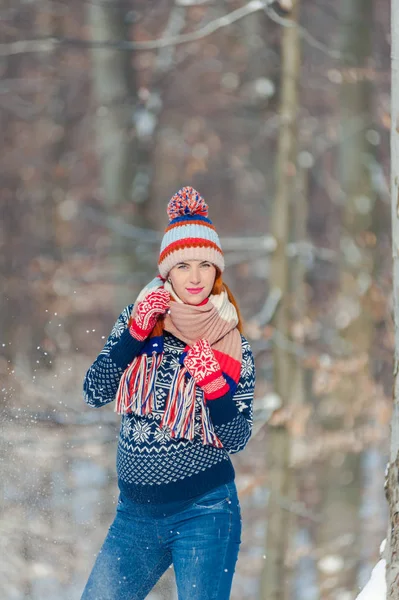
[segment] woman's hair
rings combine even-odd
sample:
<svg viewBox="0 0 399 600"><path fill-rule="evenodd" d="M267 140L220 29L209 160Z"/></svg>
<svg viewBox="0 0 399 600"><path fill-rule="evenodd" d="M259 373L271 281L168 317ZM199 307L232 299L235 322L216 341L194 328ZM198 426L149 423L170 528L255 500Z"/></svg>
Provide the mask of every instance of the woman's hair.
<svg viewBox="0 0 399 600"><path fill-rule="evenodd" d="M212 289L211 294L218 295L224 290L227 292L228 298L235 308L237 312L238 320L237 328L240 333L243 333L243 328L241 314L237 303L232 293L228 287L223 281L222 276L220 269L216 266L216 276L214 284ZM163 319L159 319L154 329L153 335L162 335L163 331Z"/></svg>

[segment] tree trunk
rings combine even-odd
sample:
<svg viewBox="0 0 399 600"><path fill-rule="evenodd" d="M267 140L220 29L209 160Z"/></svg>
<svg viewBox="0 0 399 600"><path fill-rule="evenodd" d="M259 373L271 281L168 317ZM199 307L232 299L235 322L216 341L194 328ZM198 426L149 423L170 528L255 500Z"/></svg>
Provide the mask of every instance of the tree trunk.
<svg viewBox="0 0 399 600"><path fill-rule="evenodd" d="M300 243L307 243L308 197L308 179L310 166L300 166L301 159L299 154L298 158L297 191L292 209L293 220L292 227L292 241L298 244L298 254L290 259L292 272L291 283L292 315L297 326L295 340L298 345L305 342L304 324L308 313L308 298L306 282L307 267ZM303 552L304 545L309 548L309 554L301 556L295 563L295 570L292 581L292 591L290 595L290 600L318 600L317 575L317 561L310 553L315 544L315 523L308 519L296 519L295 530L295 538L297 547L293 547L293 552L297 551L299 546ZM302 361L298 358L293 365L293 374L292 378L294 392L292 400L297 406L312 402L312 371L304 368ZM309 466L296 467L295 478L296 497L307 506L307 510L312 511L313 506L309 506ZM297 443L303 446L306 430L305 428L296 435L291 437L292 457L297 455Z"/></svg>
<svg viewBox="0 0 399 600"><path fill-rule="evenodd" d="M32 371L45 367L52 368L57 344L56 337L58 333L55 327L48 331L49 314L53 312L52 308L57 299L57 293L50 283L63 259L62 253L63 243L61 232L63 225L60 216L60 206L65 199L68 186L67 175L68 171L63 162L68 146L69 127L66 101L67 95L67 83L60 68L64 51L56 46L51 53L45 52L40 56L41 67L48 92L46 110L37 127L37 137L42 140L51 136L53 141L43 146L41 154L41 176L34 194L35 208L32 215L32 229L36 236L39 256L44 258L49 266L47 273L42 275L43 279L40 285L35 287L35 292L27 297L29 319L23 331L24 338L22 345L26 349ZM55 0L44 0L41 4L41 27L40 32L43 37L63 38L65 32L65 12ZM49 312L43 311L44 306Z"/></svg>
<svg viewBox="0 0 399 600"><path fill-rule="evenodd" d="M101 48L95 47L92 51L92 73L94 84L96 103L94 110L101 169L101 177L106 209L110 217L118 217L123 221L133 215L134 225L138 227L146 227L146 221L143 216L143 206L133 194L133 182L137 172L137 166L140 160L135 127L133 122L137 105L137 88L132 53L118 48ZM145 261L145 248L129 249L122 231L116 227L111 233L111 246L109 268L109 275L116 290L116 304L118 308L132 301L139 291L144 275L140 270ZM119 42L129 39L129 29L126 17L126 4L121 0L111 0L107 2L94 2L88 4L88 15L92 40Z"/></svg>
<svg viewBox="0 0 399 600"><path fill-rule="evenodd" d="M399 0L392 0L392 47L391 51L392 61L392 77L391 132L391 180L392 202L392 236L393 258L393 293L395 332L394 385L394 406L391 425L391 439L390 456L386 484L386 493L389 506L389 525L386 551L387 569L387 600L399 600L399 446Z"/></svg>
<svg viewBox="0 0 399 600"><path fill-rule="evenodd" d="M335 324L344 343L344 351L349 360L369 356L373 332L373 323L367 301L373 277L373 248L368 243L372 229L375 198L371 177L371 153L367 132L371 116L372 91L370 81L365 76L371 53L371 36L373 19L372 0L341 0L342 35L341 49L343 56L343 80L340 97L342 142L339 147L339 181L342 192L342 223L340 263L340 286L334 312ZM357 592L358 562L355 558L360 556L361 459L360 454L344 454L340 451L332 454L320 468L321 511L322 517L318 540L324 555L331 554L331 549L341 540L343 545L339 553L343 560L341 568L333 574L324 569L322 560L319 576L320 588L327 598L334 598L337 587L353 594ZM349 374L342 374L333 392L323 399L321 421L326 431L352 430L355 425L359 425L365 411L360 408L362 401L367 404L367 383L370 379L369 360L359 361L361 366ZM358 125L353 132L353 126L360 120L362 126Z"/></svg>
<svg viewBox="0 0 399 600"><path fill-rule="evenodd" d="M286 27L282 33L282 69L280 115L281 120L276 171L277 181L272 226L272 234L277 241L277 247L271 262L271 276L270 287L281 291L282 302L276 314L274 324L279 333L289 337L290 333L289 297L289 286L290 282L287 252L287 245L289 241L291 202L294 195L296 179L296 124L298 112L298 83L300 67L300 41L297 27ZM283 600L289 597L285 559L288 546L291 521L289 513L279 504L279 496L289 497L292 492L293 479L290 464L291 443L289 430L283 425L270 428L267 452L267 462L268 484L271 491L267 513L266 554L265 566L261 578L261 600ZM276 342L273 350L275 391L281 398L283 410L294 401L295 391L293 387L294 360L291 354ZM299 0L296 0L290 16L294 21L298 21Z"/></svg>

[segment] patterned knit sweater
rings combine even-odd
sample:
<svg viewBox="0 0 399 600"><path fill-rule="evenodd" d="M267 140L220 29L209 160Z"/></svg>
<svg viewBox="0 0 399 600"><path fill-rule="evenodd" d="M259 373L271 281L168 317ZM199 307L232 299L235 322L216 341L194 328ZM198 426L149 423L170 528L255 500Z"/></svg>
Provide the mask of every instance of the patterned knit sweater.
<svg viewBox="0 0 399 600"><path fill-rule="evenodd" d="M193 498L234 479L234 470L229 455L243 449L250 438L252 421L252 405L255 381L255 370L252 352L246 339L242 336L242 363L240 380L234 396L229 392L217 400L208 401L207 406L216 433L223 444L223 449L204 444L200 434L199 395L204 393L197 387L195 423L195 435L193 440L171 438L167 429L159 427L173 374L186 344L168 332L164 332L164 355L156 377L156 406L154 412L142 418L132 413L122 415L117 454L117 465L118 483L120 490L134 501L140 503L162 503ZM114 401L120 379L126 367L141 350L144 344L136 340L130 335L127 325L133 305L129 305L123 311L116 322L101 353L87 371L84 381L84 398L87 405L99 407Z"/></svg>

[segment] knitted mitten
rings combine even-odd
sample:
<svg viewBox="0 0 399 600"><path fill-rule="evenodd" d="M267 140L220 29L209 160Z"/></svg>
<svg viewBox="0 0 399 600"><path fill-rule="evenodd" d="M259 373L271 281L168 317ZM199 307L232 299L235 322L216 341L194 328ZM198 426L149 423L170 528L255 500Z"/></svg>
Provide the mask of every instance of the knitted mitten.
<svg viewBox="0 0 399 600"><path fill-rule="evenodd" d="M197 385L203 389L206 400L213 400L219 398L228 392L230 389L222 373L220 365L216 358L210 345L206 338L196 342L192 347L188 347L187 354L183 361L188 371L194 379Z"/></svg>
<svg viewBox="0 0 399 600"><path fill-rule="evenodd" d="M137 306L137 310L134 318L131 317L128 324L130 334L139 341L144 341L151 333L157 321L158 317L166 312L170 302L170 296L169 292L162 288L160 288L149 293Z"/></svg>

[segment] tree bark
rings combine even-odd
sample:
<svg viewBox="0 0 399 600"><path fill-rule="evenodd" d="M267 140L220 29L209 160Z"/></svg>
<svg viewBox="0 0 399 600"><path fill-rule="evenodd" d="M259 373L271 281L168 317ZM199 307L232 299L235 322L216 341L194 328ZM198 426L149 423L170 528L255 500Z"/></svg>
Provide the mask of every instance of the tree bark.
<svg viewBox="0 0 399 600"><path fill-rule="evenodd" d="M373 276L373 248L366 243L372 228L375 197L371 178L370 161L371 153L367 135L371 114L371 85L365 74L371 54L371 36L373 19L372 0L341 0L341 49L343 57L340 114L342 142L339 147L339 181L342 194L342 220L340 264L340 285L334 310L335 323L344 344L346 356L354 358L370 353L373 330L373 323L367 302ZM319 529L318 542L326 555L338 540L347 540L340 552L343 559L343 567L333 574L321 569L319 575L320 589L326 593L326 598L333 598L338 587L355 594L357 589L358 561L353 558L360 556L361 456L354 453L345 455L340 451L332 454L320 470L321 507L322 521ZM326 431L349 430L363 418L355 415L364 412L356 408L354 417L348 416L348 410L355 402L359 407L363 390L367 392L367 382L370 378L369 361L363 361L362 366L350 374L342 374L336 388L323 400L332 410L322 411L321 422ZM348 135L360 119L361 123L352 134Z"/></svg>
<svg viewBox="0 0 399 600"><path fill-rule="evenodd" d="M134 123L134 117L137 106L137 85L131 52L112 48L92 48L92 74L96 101L95 112L95 119L101 170L101 177L105 206L109 215L125 220L126 215L133 216L134 225L138 227L146 227L146 221L143 215L143 205L133 195L133 183L139 161L137 138ZM121 231L114 229L111 233L111 247L109 263L109 275L117 291L115 300L118 308L131 301L140 289L142 276L139 272L145 261L145 252L138 253L136 248L130 250ZM129 40L129 27L125 17L126 5L120 0L110 0L106 2L90 2L87 8L92 40L100 41Z"/></svg>
<svg viewBox="0 0 399 600"><path fill-rule="evenodd" d="M271 264L271 289L278 288L281 292L282 302L275 316L274 325L279 332L288 337L290 332L289 295L290 277L288 259L286 251L291 228L290 217L292 199L294 195L296 180L296 126L298 111L298 83L300 67L300 41L297 27L284 28L282 35L282 68L280 114L281 123L276 170L276 196L274 206L272 224L272 234L278 243ZM290 434L285 425L270 428L268 443L267 461L268 484L271 490L267 513L266 552L265 566L261 578L261 590L260 599L265 600L283 600L289 597L288 576L285 561L289 540L291 521L290 515L278 502L279 496L291 497L293 481L290 464L291 443ZM282 411L294 401L293 377L294 369L294 359L288 351L276 343L273 350L275 390L282 400ZM297 23L299 10L299 0L296 0L290 17Z"/></svg>
<svg viewBox="0 0 399 600"><path fill-rule="evenodd" d="M392 0L391 9L392 68L391 105L391 171L392 213L392 240L393 262L393 294L395 330L394 385L393 391L394 397L394 402L391 426L391 434L390 457L386 482L386 493L389 506L389 522L386 552L387 568L386 572L387 590L387 600L399 600L399 0Z"/></svg>

